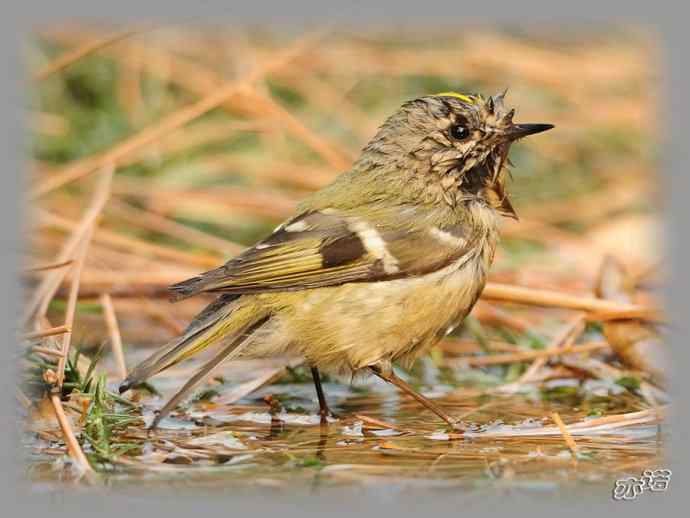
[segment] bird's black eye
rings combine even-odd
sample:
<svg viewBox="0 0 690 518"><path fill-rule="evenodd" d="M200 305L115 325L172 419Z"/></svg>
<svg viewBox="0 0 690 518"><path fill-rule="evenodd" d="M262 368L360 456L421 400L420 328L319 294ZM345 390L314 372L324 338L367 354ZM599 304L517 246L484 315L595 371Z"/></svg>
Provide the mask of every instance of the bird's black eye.
<svg viewBox="0 0 690 518"><path fill-rule="evenodd" d="M456 140L463 140L469 136L469 130L464 126L457 124L452 126L451 125L449 132L451 137Z"/></svg>

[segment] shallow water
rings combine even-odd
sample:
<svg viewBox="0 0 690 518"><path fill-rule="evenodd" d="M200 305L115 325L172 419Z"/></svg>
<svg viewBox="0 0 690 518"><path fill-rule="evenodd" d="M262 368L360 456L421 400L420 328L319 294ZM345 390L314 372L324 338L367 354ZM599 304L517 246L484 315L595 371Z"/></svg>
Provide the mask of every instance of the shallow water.
<svg viewBox="0 0 690 518"><path fill-rule="evenodd" d="M164 419L155 433L145 431L158 410L181 383L188 369L180 370L153 383L162 395L142 398L135 414L140 418L113 436L114 443L127 443L131 449L111 462L97 464L107 485L136 487L175 484L197 487L273 487L278 488L382 484L464 488L469 491L489 487L511 487L537 491L555 491L567 487L582 487L592 491L612 490L615 479L639 475L645 469L663 467L663 447L666 428L655 420L604 430L571 430L578 449L574 455L559 432L555 432L551 414L556 411L566 424L596 419L596 413L608 416L644 410L640 399L627 391L612 390L603 396L601 387L578 382L578 392L566 391L556 397L544 391L510 395L500 394L492 387L435 385L432 392L423 383L419 386L426 395L434 397L448 413L461 419L466 433L449 430L437 417L376 379L361 380L353 385L332 381L324 384L330 405L338 417L321 424L312 383L306 378L268 385L231 405L221 402L232 385L261 371L245 366L229 366L222 374L234 380L213 384L220 395L209 400L191 403ZM65 456L58 431L47 418L40 426L30 420L28 477L37 487L49 490L84 482ZM561 386L572 386L572 380L562 380ZM418 383L423 376L414 376L410 381Z"/></svg>

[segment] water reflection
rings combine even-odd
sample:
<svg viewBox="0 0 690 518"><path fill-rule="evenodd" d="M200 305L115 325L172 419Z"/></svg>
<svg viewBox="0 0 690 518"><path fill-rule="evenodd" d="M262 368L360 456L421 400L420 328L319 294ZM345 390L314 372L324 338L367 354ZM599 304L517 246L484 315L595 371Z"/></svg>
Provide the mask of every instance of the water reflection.
<svg viewBox="0 0 690 518"><path fill-rule="evenodd" d="M437 399L447 413L461 418L468 428L465 436L449 429L437 417L394 391L337 386L330 396L339 418L321 422L317 405L306 390L293 390L295 384L274 384L232 405L201 400L178 410L161 422L160 429L150 434L144 427L161 403L159 399L144 400L140 410L142 419L116 434L112 441L132 447L106 467L107 476L114 484L156 484L172 476L189 485L211 486L215 484L285 486L384 482L393 484L405 481L423 485L440 482L465 487L494 483L539 488L613 480L629 473L659 465L665 430L639 400L626 392L609 395L603 402L586 393L559 398L557 393L536 399L531 395L502 395L468 388L451 391ZM71 478L65 466L58 431L42 430L30 446L32 454L28 476L33 480L58 486ZM576 458L548 416L557 411L565 423L594 424L599 426L572 429L579 450ZM614 420L616 415L631 415L634 419L632 426L622 426Z"/></svg>

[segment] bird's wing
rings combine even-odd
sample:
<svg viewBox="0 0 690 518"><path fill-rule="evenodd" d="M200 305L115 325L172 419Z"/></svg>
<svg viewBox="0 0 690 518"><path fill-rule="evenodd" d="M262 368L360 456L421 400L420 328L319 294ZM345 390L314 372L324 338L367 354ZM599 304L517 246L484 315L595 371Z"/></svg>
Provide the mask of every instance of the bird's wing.
<svg viewBox="0 0 690 518"><path fill-rule="evenodd" d="M388 227L377 226L363 218L331 209L305 212L280 226L267 238L220 267L170 287L173 300L179 300L203 292L219 292L236 294L294 290L337 285L349 282L371 282L419 275L437 270L462 257L472 246L473 239L465 225L458 223L444 227L408 225L416 215L412 213L407 216L410 221L406 222L404 216Z"/></svg>

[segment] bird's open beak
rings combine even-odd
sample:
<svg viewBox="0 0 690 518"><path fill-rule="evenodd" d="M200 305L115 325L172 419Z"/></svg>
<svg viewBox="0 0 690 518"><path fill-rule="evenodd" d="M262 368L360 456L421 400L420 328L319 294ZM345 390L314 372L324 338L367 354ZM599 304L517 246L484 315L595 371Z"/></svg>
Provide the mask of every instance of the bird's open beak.
<svg viewBox="0 0 690 518"><path fill-rule="evenodd" d="M551 124L531 124L515 124L505 131L504 135L508 140L512 141L531 135L543 132L555 127Z"/></svg>

